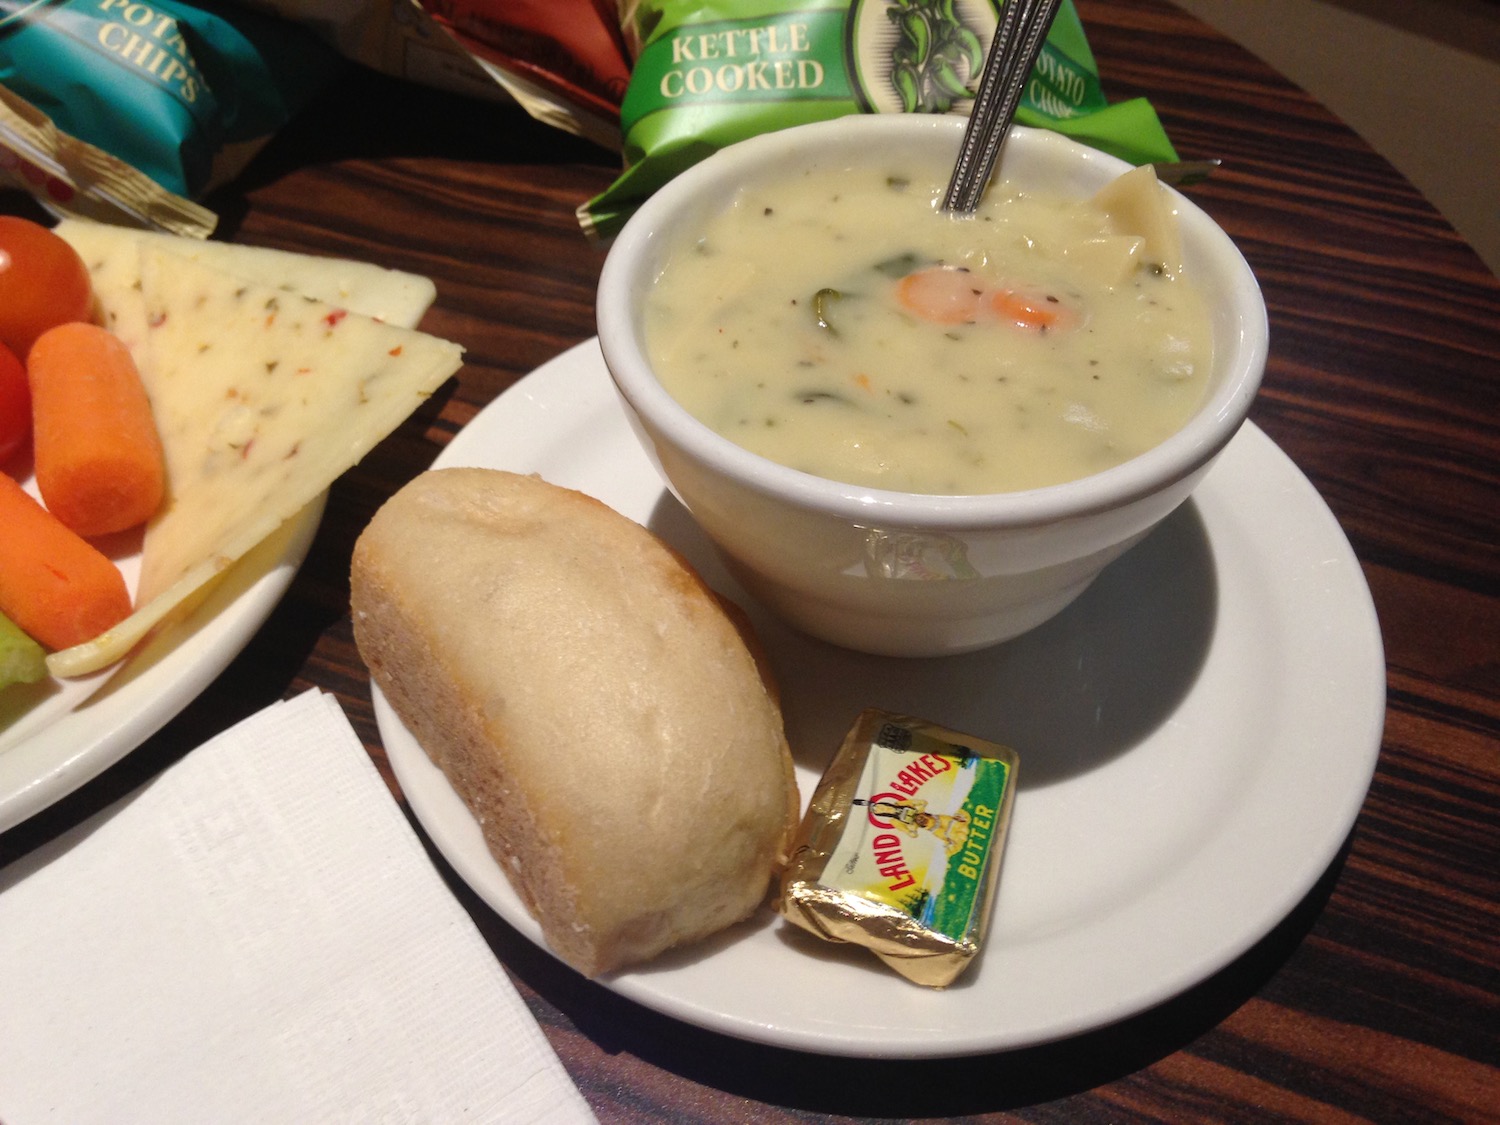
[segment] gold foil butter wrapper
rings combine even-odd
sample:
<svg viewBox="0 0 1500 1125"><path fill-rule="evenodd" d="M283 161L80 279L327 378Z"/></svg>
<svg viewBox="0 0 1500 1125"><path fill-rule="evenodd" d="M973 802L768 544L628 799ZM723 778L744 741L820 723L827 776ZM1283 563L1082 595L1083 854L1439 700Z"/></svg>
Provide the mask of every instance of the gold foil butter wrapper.
<svg viewBox="0 0 1500 1125"><path fill-rule="evenodd" d="M948 730L923 720L872 709L861 713L816 789L782 880L777 909L791 922L827 940L862 945L909 980L934 988L952 984L979 952L988 923L1013 803L1018 756L1011 748Z"/></svg>

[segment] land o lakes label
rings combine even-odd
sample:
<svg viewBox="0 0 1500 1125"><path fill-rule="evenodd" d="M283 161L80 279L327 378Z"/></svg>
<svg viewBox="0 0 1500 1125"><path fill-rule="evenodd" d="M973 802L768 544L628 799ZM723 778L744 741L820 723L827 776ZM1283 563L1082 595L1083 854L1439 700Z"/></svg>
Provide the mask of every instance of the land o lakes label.
<svg viewBox="0 0 1500 1125"><path fill-rule="evenodd" d="M1017 755L1007 747L959 734L920 720L872 709L860 716L816 790L782 886L779 910L791 921L827 939L864 945L907 978L934 987L951 983L978 952L987 923L1013 800Z"/></svg>

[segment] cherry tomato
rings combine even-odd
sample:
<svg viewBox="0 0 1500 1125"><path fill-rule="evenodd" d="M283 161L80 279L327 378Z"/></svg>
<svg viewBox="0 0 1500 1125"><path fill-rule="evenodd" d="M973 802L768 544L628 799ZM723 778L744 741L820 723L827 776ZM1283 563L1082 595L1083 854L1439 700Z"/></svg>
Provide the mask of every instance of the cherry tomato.
<svg viewBox="0 0 1500 1125"><path fill-rule="evenodd" d="M92 289L87 269L76 251L52 230L26 219L0 215L0 341L24 362L33 341L46 329L62 323L89 319L92 309Z"/></svg>
<svg viewBox="0 0 1500 1125"><path fill-rule="evenodd" d="M0 466L26 444L32 427L31 403L27 374L22 364L6 346L0 344Z"/></svg>

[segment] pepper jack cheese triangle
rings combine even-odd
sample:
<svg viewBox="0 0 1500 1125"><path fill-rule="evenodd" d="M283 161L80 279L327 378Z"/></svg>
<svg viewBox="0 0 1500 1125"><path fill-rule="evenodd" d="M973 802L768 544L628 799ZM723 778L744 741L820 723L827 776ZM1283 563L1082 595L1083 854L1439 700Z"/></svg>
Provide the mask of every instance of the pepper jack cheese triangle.
<svg viewBox="0 0 1500 1125"><path fill-rule="evenodd" d="M59 222L53 230L73 246L87 266L104 324L134 352L144 344L146 324L141 287L141 262L144 249L163 250L255 283L318 299L387 323L414 328L435 299L435 286L429 278L356 260L318 257L267 248L188 238L69 218Z"/></svg>
<svg viewBox="0 0 1500 1125"><path fill-rule="evenodd" d="M53 675L74 676L98 670L121 658L176 607L310 502L395 428L461 365L462 349L456 344L351 312L337 305L243 279L172 253L160 244L141 244L140 279L147 328L137 357L160 432L167 463L168 497L145 531L135 614L98 638L48 656Z"/></svg>

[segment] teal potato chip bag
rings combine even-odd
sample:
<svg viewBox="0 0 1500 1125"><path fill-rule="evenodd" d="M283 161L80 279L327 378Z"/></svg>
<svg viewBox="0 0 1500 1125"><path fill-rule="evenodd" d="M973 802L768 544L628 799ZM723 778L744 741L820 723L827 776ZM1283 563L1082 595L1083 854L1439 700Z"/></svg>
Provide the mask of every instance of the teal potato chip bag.
<svg viewBox="0 0 1500 1125"><path fill-rule="evenodd" d="M889 112L967 113L978 86L984 58L998 23L1003 0L644 0L624 15L626 40L637 57L621 111L625 172L604 192L578 209L584 231L604 239L616 233L638 204L673 176L720 148L757 133L854 113ZM1101 89L1097 66L1072 0L1064 0L1026 87L1017 118L1020 123L1052 129L1135 163L1176 160L1176 155L1152 107L1142 98L1110 105Z"/></svg>
<svg viewBox="0 0 1500 1125"><path fill-rule="evenodd" d="M48 119L60 132L114 156L176 196L195 198L236 172L338 69L336 54L301 26L211 0L190 4L169 0L0 0L0 84Z"/></svg>

